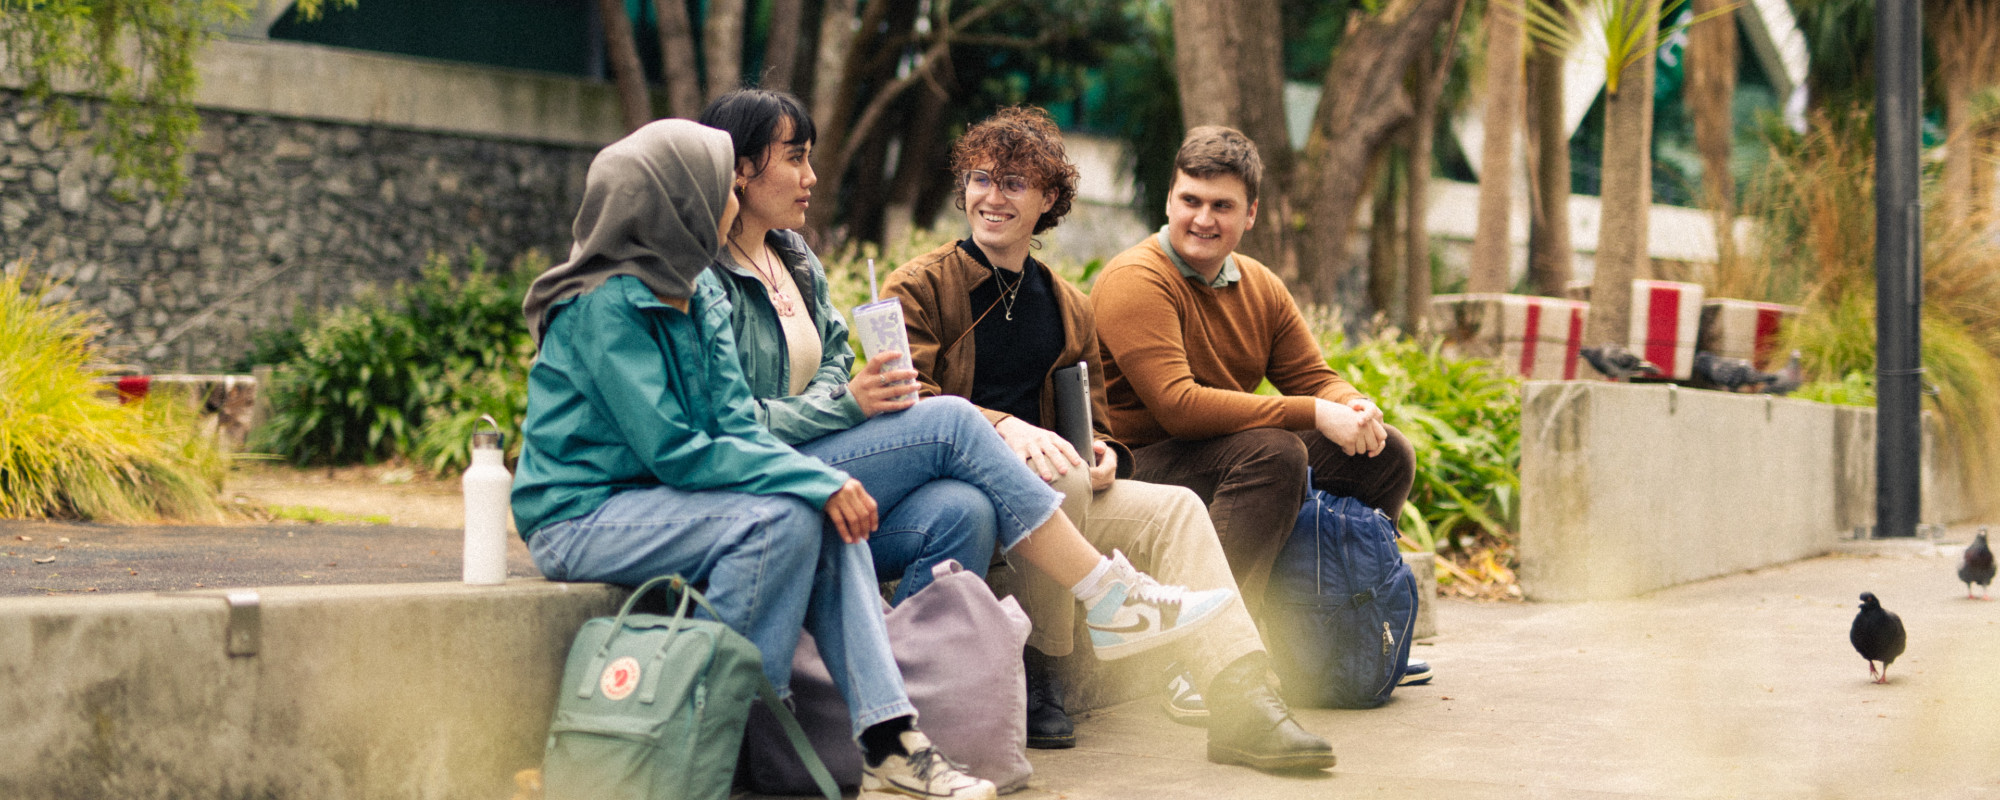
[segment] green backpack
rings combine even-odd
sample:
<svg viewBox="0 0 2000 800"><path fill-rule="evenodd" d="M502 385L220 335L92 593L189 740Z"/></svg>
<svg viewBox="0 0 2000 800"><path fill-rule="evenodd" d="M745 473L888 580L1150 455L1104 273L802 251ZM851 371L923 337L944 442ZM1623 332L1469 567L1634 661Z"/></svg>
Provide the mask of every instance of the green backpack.
<svg viewBox="0 0 2000 800"><path fill-rule="evenodd" d="M760 653L750 641L717 620L688 618L690 600L716 615L706 599L677 574L651 579L632 593L615 618L593 618L584 624L570 649L546 747L543 777L547 800L727 800L753 695L761 698L786 732L827 800L839 800L839 790L762 672ZM636 601L662 583L681 595L672 617L631 613Z"/></svg>

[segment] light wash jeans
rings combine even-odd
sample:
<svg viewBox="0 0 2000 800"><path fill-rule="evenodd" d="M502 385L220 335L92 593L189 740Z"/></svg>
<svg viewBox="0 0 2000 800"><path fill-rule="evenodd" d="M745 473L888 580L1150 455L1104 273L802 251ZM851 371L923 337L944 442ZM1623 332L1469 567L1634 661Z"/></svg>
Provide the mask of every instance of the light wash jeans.
<svg viewBox="0 0 2000 800"><path fill-rule="evenodd" d="M781 695L789 693L791 665L802 625L814 638L836 686L851 711L852 735L880 722L917 713L909 701L888 644L875 572L867 545L843 543L818 510L796 498L725 492L690 492L661 486L617 492L592 513L541 527L528 542L536 566L551 580L607 582L632 587L659 575L678 573L694 583L707 582L705 594L724 623L747 637L760 651L764 672Z"/></svg>
<svg viewBox="0 0 2000 800"><path fill-rule="evenodd" d="M903 575L892 602L898 603L933 580L931 567L950 557L983 578L996 547L1005 552L1050 518L1064 498L1032 472L1005 444L986 417L962 397L944 396L923 399L907 410L874 416L856 427L796 445L799 452L816 457L860 481L877 503L881 523L870 539L878 575Z"/></svg>

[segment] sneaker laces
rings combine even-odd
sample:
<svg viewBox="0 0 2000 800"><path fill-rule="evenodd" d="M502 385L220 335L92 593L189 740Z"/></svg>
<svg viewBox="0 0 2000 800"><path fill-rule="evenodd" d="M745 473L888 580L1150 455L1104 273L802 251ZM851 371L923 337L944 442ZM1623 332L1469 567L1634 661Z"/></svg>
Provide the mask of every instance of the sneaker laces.
<svg viewBox="0 0 2000 800"><path fill-rule="evenodd" d="M1141 600L1156 605L1182 605L1189 590L1185 586L1161 584L1149 575L1138 573L1138 579L1131 593Z"/></svg>
<svg viewBox="0 0 2000 800"><path fill-rule="evenodd" d="M909 755L906 760L911 765L912 774L927 787L931 785L934 775L940 771L947 770L955 772L962 776L968 775L966 767L954 761L937 750L934 745L925 747Z"/></svg>

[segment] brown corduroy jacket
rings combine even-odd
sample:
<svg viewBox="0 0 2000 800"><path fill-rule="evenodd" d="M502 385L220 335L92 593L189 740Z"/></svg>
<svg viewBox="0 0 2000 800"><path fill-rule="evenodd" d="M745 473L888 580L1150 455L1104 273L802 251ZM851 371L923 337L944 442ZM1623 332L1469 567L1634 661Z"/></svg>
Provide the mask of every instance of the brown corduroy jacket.
<svg viewBox="0 0 2000 800"><path fill-rule="evenodd" d="M903 306L914 368L918 370L922 396L949 395L971 398L975 373L975 349L971 328L986 309L971 309L969 292L992 277L991 271L952 242L902 265L889 275L883 287L884 296L899 298ZM1130 477L1133 462L1130 450L1110 435L1103 368L1098 359L1098 337L1087 296L1051 270L1064 330L1062 355L1043 374L1040 399L1043 422L1055 420L1054 371L1088 358L1095 438L1117 451L1117 477ZM981 411L996 425L1010 415L981 407Z"/></svg>

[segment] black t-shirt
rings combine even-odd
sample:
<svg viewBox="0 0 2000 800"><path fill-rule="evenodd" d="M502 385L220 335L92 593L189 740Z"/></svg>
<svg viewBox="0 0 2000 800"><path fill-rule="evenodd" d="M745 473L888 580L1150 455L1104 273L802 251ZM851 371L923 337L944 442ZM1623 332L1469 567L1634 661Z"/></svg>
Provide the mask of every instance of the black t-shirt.
<svg viewBox="0 0 2000 800"><path fill-rule="evenodd" d="M1011 305L1002 299L1003 287L1012 288L1017 276L1005 270L969 291L970 307L978 322L974 329L975 371L971 401L984 408L1005 412L1037 426L1046 427L1041 418L1040 396L1043 383L1062 352L1065 337L1062 316L1056 302L1055 287L1046 267L1030 257L1018 278L1021 282ZM993 269L982 250L968 239L958 245L979 263Z"/></svg>

